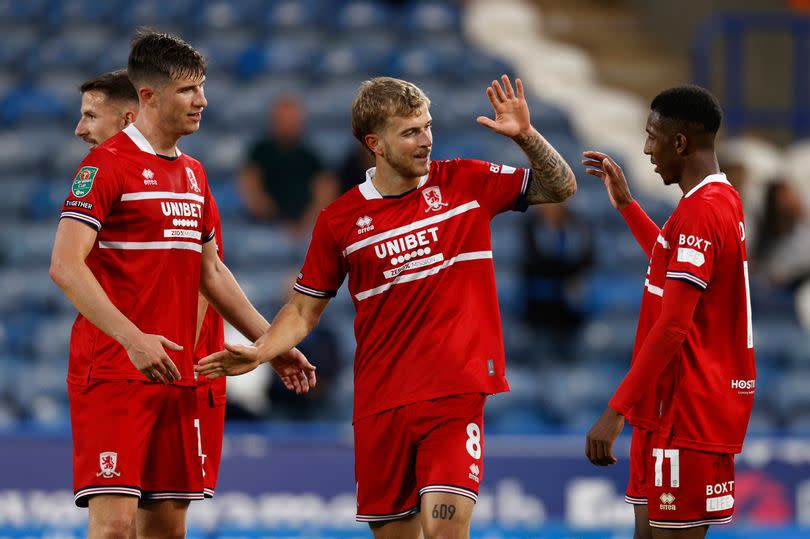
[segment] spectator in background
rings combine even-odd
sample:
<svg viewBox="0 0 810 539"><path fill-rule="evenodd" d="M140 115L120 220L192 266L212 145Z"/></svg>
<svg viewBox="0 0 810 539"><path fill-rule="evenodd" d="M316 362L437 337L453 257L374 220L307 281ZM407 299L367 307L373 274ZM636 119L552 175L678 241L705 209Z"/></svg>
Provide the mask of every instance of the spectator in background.
<svg viewBox="0 0 810 539"><path fill-rule="evenodd" d="M240 188L244 204L254 219L279 222L289 226L295 234L309 232L319 211L338 195L338 184L333 175L326 170L319 155L303 141L305 123L302 105L296 96L284 95L273 102L268 114L268 132L251 147L246 164L240 175Z"/></svg>
<svg viewBox="0 0 810 539"><path fill-rule="evenodd" d="M351 149L344 157L343 161L338 171L338 175L341 193L344 193L353 187L365 181L367 170L375 166L373 155L358 144L354 144Z"/></svg>
<svg viewBox="0 0 810 539"><path fill-rule="evenodd" d="M801 196L792 184L784 180L779 179L771 182L766 186L763 213L757 229L758 240L753 253L753 263L757 272L775 285L792 289L810 277L810 223Z"/></svg>
<svg viewBox="0 0 810 539"><path fill-rule="evenodd" d="M570 347L576 343L575 335L583 320L583 315L574 298L577 281L583 272L592 265L593 257L592 235L588 224L571 212L565 203L536 205L528 214L524 229L524 244L526 248L522 264L525 304L524 320L542 334L544 342L550 343L553 355L567 359Z"/></svg>

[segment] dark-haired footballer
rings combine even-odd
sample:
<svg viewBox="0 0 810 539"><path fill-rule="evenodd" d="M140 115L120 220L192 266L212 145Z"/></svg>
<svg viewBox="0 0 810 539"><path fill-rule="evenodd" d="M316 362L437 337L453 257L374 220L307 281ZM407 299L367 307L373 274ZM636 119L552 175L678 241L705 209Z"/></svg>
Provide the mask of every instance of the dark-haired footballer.
<svg viewBox="0 0 810 539"><path fill-rule="evenodd" d="M586 455L596 466L616 463L611 448L627 419L635 428L631 448L631 474L626 500L636 505L636 538L655 537L704 538L710 525L731 522L734 504L734 455L741 451L753 403L755 386L755 368L743 210L740 198L718 166L714 141L723 116L715 96L698 86L681 86L663 91L651 102L644 153L649 156L665 185L677 184L684 194L674 212L660 231L632 197L621 169L607 154L595 151L584 152L586 171L604 181L612 205L619 210L642 248L650 257L631 367L604 412L587 435Z"/></svg>
<svg viewBox="0 0 810 539"><path fill-rule="evenodd" d="M193 361L199 290L220 314L248 338L258 338L270 325L251 305L217 254L215 204L201 163L177 149L179 138L197 132L207 102L203 91L207 61L185 41L170 34L142 31L133 40L127 72L140 100L136 121L94 148L79 165L63 208L54 243L50 274L79 312L72 330L67 380L73 440L73 478L76 505L89 508L88 538L111 538L184 537L188 501L204 498L203 462ZM287 386L303 392L314 382L314 367L295 349L280 354L272 364Z"/></svg>

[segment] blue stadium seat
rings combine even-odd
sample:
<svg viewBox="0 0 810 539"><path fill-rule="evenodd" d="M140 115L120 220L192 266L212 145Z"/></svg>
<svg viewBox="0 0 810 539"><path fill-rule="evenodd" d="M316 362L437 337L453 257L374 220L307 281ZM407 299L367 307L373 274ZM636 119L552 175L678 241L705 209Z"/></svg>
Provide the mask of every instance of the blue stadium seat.
<svg viewBox="0 0 810 539"><path fill-rule="evenodd" d="M278 74L304 73L311 66L319 47L319 40L306 36L279 38L264 42L251 45L240 54L235 67L237 76L245 80L249 80L261 74L268 73L273 75Z"/></svg>
<svg viewBox="0 0 810 539"><path fill-rule="evenodd" d="M352 82L357 83L357 79L364 79L382 73L395 46L394 36L388 35L384 36L376 35L364 40L352 39L343 39L333 43L326 44L315 60L312 69L312 74L319 79L329 81L338 78L352 78Z"/></svg>
<svg viewBox="0 0 810 539"><path fill-rule="evenodd" d="M0 23L6 25L16 25L29 24L40 20L47 12L51 8L51 4L50 0L32 0L23 2L12 0L7 0L0 3Z"/></svg>
<svg viewBox="0 0 810 539"><path fill-rule="evenodd" d="M209 70L213 73L222 71L232 74L237 67L244 51L248 49L255 40L251 35L241 28L228 31L208 32L194 43L196 48L205 56L208 61ZM206 81L206 87L212 86L211 81Z"/></svg>
<svg viewBox="0 0 810 539"><path fill-rule="evenodd" d="M390 60L388 69L392 75L409 80L426 77L441 78L455 75L456 66L463 61L465 50L459 39L437 39L430 41L419 40L421 42L405 45L396 49Z"/></svg>
<svg viewBox="0 0 810 539"><path fill-rule="evenodd" d="M65 119L67 112L66 105L52 92L42 87L18 87L7 93L0 102L0 125L13 126L22 124L29 125L37 123L50 124L61 122Z"/></svg>
<svg viewBox="0 0 810 539"><path fill-rule="evenodd" d="M311 88L302 96L305 100L305 107L308 119L308 125L316 129L341 129L351 135L351 106L359 87L358 81L347 79L339 79L320 86Z"/></svg>
<svg viewBox="0 0 810 539"><path fill-rule="evenodd" d="M185 22L192 20L197 7L197 0L175 0L171 2L167 2L160 0L141 0L137 2L127 2L121 10L117 12L118 25L127 32L131 32L133 28L144 26L153 26L165 30L167 25L181 25Z"/></svg>
<svg viewBox="0 0 810 539"><path fill-rule="evenodd" d="M402 13L399 17L400 26L404 34L417 35L421 36L429 33L456 34L461 33L461 8L453 3L439 0L417 0L405 5Z"/></svg>
<svg viewBox="0 0 810 539"><path fill-rule="evenodd" d="M307 138L329 167L336 167L340 164L351 147L355 142L349 124L337 127L313 129L308 133Z"/></svg>
<svg viewBox="0 0 810 539"><path fill-rule="evenodd" d="M264 27L272 31L299 31L319 27L332 12L331 7L327 1L317 0L275 0L259 14L258 18L262 23Z"/></svg>
<svg viewBox="0 0 810 539"><path fill-rule="evenodd" d="M333 20L337 30L341 32L378 31L390 31L390 26L394 19L396 11L388 5L370 0L348 0L338 8Z"/></svg>
<svg viewBox="0 0 810 539"><path fill-rule="evenodd" d="M118 0L112 0L101 2L94 0L61 0L59 1L51 2L44 16L50 26L54 28L71 28L89 23L106 23L115 17L121 10L125 2Z"/></svg>

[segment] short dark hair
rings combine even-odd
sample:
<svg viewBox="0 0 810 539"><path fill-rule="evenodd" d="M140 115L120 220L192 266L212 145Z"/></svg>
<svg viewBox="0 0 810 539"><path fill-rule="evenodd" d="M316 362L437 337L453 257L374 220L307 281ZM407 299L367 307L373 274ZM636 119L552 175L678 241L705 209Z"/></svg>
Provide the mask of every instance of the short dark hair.
<svg viewBox="0 0 810 539"><path fill-rule="evenodd" d="M121 69L112 71L86 81L79 87L82 94L89 91L99 91L106 95L108 99L116 101L131 101L138 102L138 95L125 70Z"/></svg>
<svg viewBox="0 0 810 539"><path fill-rule="evenodd" d="M719 130L722 119L722 110L716 97L706 89L695 85L682 85L665 90L658 94L651 102L651 110L666 118L692 123L700 126L708 133L715 134Z"/></svg>
<svg viewBox="0 0 810 539"><path fill-rule="evenodd" d="M157 83L184 78L200 79L205 76L207 68L207 62L203 55L181 38L173 34L157 32L150 29L139 29L133 40L128 61L128 75L134 86L138 87L148 82Z"/></svg>

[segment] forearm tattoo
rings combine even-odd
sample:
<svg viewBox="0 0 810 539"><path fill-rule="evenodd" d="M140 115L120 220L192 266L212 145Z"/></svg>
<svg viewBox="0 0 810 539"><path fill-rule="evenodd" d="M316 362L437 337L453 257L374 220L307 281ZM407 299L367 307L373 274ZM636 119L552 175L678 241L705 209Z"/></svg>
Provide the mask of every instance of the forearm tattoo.
<svg viewBox="0 0 810 539"><path fill-rule="evenodd" d="M532 177L529 183L526 198L528 205L553 202L561 202L576 193L576 180L569 166L556 150L536 131L530 134L517 136L514 140L528 156L532 169Z"/></svg>

